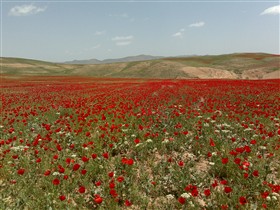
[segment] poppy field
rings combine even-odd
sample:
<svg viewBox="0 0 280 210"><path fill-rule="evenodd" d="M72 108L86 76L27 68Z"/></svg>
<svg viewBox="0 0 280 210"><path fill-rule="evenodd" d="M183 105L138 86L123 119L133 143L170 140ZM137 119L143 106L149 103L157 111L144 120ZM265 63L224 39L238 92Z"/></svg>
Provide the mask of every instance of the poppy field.
<svg viewBox="0 0 280 210"><path fill-rule="evenodd" d="M0 132L0 209L180 209L280 209L280 80L165 80L105 79L62 77L31 77L19 80L15 79L2 79L0 84L1 92L0 110L1 114Z"/></svg>

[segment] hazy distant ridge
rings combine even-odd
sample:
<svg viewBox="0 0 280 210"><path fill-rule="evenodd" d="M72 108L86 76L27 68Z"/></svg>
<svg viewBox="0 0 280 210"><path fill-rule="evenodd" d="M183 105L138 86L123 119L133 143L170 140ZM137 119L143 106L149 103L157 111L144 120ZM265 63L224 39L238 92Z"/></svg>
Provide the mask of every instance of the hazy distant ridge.
<svg viewBox="0 0 280 210"><path fill-rule="evenodd" d="M142 55L133 56L123 57L125 58L109 59L101 60L95 59L81 60L77 60L63 62L66 64L105 64L112 63L129 62L139 61L154 60L164 58L163 56L156 56L146 55L142 54Z"/></svg>

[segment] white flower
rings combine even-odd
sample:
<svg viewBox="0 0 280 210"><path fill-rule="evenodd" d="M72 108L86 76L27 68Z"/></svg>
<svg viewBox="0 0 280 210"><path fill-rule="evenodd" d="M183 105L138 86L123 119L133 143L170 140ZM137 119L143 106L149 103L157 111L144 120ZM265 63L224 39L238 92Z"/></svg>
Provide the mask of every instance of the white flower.
<svg viewBox="0 0 280 210"><path fill-rule="evenodd" d="M169 142L169 140L167 139L163 139L165 140L161 143L165 144Z"/></svg>
<svg viewBox="0 0 280 210"><path fill-rule="evenodd" d="M57 176L55 175L60 175L60 173L58 172L53 172L54 173L51 175Z"/></svg>
<svg viewBox="0 0 280 210"><path fill-rule="evenodd" d="M170 200L174 199L174 196L171 194L167 194L169 195L166 195L166 197L169 201Z"/></svg>
<svg viewBox="0 0 280 210"><path fill-rule="evenodd" d="M206 127L209 127L209 124L208 123L204 123L205 128Z"/></svg>
<svg viewBox="0 0 280 210"><path fill-rule="evenodd" d="M147 139L146 142L148 143L152 143L153 142L152 139Z"/></svg>
<svg viewBox="0 0 280 210"><path fill-rule="evenodd" d="M259 146L259 149L262 150L266 150L266 147L264 146Z"/></svg>
<svg viewBox="0 0 280 210"><path fill-rule="evenodd" d="M213 162L209 162L209 165L215 165L215 163Z"/></svg>
<svg viewBox="0 0 280 210"><path fill-rule="evenodd" d="M181 198L182 197L187 199L190 198L190 194L188 193L185 193L181 194Z"/></svg>

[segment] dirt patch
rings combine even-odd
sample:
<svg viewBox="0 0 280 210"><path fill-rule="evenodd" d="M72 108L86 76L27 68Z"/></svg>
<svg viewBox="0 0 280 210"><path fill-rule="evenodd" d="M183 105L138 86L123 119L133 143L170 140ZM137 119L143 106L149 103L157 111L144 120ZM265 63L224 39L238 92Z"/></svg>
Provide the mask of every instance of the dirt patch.
<svg viewBox="0 0 280 210"><path fill-rule="evenodd" d="M225 70L218 69L205 67L183 67L181 70L191 76L191 77L203 79L209 79L214 78L223 79L221 78L228 79L235 79L239 78L238 75L232 72Z"/></svg>
<svg viewBox="0 0 280 210"><path fill-rule="evenodd" d="M280 70L279 70L272 72L268 73L263 76L264 79L277 79L275 78L280 79Z"/></svg>

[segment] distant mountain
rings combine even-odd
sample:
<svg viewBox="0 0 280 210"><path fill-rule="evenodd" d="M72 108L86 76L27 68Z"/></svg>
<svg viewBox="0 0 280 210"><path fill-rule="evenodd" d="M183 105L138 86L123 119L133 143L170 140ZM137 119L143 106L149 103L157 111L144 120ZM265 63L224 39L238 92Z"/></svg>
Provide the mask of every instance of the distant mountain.
<svg viewBox="0 0 280 210"><path fill-rule="evenodd" d="M63 62L66 64L102 64L102 61L101 61L97 59L90 59L86 60L76 60Z"/></svg>
<svg viewBox="0 0 280 210"><path fill-rule="evenodd" d="M154 60L164 58L163 56L156 56L146 55L142 54L142 55L133 56L123 57L125 58L109 59L101 60L95 59L81 60L77 60L63 62L66 64L104 64L113 63L128 62L141 61L150 60Z"/></svg>

